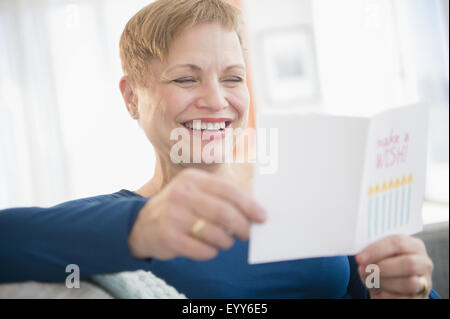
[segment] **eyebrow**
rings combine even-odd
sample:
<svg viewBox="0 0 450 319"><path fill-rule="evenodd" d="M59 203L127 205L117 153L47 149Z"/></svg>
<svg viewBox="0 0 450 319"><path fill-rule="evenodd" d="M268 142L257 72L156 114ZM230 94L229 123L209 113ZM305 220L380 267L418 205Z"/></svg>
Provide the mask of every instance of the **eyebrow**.
<svg viewBox="0 0 450 319"><path fill-rule="evenodd" d="M164 73L168 73L178 68L188 68L195 71L199 71L203 70L198 66L194 64L177 64L167 69ZM227 66L229 67L225 68L225 71L227 71L234 68L238 68L244 71L244 73L246 69L244 65L240 64L234 64L236 65Z"/></svg>

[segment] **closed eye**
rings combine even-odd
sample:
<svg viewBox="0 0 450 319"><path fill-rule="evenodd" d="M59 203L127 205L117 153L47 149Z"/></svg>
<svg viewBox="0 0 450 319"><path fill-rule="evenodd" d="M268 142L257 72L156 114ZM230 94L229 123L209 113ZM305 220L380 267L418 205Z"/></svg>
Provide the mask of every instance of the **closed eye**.
<svg viewBox="0 0 450 319"><path fill-rule="evenodd" d="M196 81L196 79L191 77L185 77L187 78L182 78L174 80L172 81L179 84L188 83L195 83Z"/></svg>
<svg viewBox="0 0 450 319"><path fill-rule="evenodd" d="M224 79L224 81L229 82L234 82L236 83L241 82L244 80L240 77L230 77L232 78L228 78Z"/></svg>
<svg viewBox="0 0 450 319"><path fill-rule="evenodd" d="M192 77L184 77L186 78L181 78L171 81L178 84L183 84L196 83L197 81L198 80ZM229 77L231 78L226 78L221 81L227 82L236 83L238 83L243 82L243 78L239 77Z"/></svg>

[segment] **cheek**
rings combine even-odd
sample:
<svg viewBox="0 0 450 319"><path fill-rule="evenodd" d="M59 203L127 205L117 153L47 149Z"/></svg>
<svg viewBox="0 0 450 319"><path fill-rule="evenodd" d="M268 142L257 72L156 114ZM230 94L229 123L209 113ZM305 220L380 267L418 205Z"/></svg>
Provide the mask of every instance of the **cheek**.
<svg viewBox="0 0 450 319"><path fill-rule="evenodd" d="M177 126L176 122L177 116L185 110L189 101L189 96L184 92L171 88L159 88L157 92L152 92L152 98L144 99L140 108L141 115L139 124L144 131L151 143L158 148L159 145L163 147L170 138L171 131Z"/></svg>
<svg viewBox="0 0 450 319"><path fill-rule="evenodd" d="M190 91L182 88L174 87L169 87L162 90L162 96L165 96L164 100L161 104L166 119L171 120L175 119L189 108L189 106L195 102L196 96ZM229 92L228 97L230 103L234 107L241 117L245 117L248 115L250 102L249 90L245 87L245 88L233 90Z"/></svg>
<svg viewBox="0 0 450 319"><path fill-rule="evenodd" d="M167 120L173 120L177 118L177 116L184 112L192 102L193 98L191 94L189 94L188 90L182 89L175 87L169 88L163 90L163 96L167 97L165 98L162 106L166 115Z"/></svg>
<svg viewBox="0 0 450 319"><path fill-rule="evenodd" d="M245 117L247 116L249 112L250 102L250 97L249 92L247 88L239 90L238 90L234 92L233 93L230 98L230 101L234 107L241 117Z"/></svg>

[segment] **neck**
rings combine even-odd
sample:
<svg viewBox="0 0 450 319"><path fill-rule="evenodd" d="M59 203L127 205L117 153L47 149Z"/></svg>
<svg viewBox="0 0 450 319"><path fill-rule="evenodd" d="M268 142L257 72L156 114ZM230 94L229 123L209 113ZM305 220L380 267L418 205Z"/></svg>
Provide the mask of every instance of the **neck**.
<svg viewBox="0 0 450 319"><path fill-rule="evenodd" d="M246 190L248 194L251 193L251 186L252 166L248 164L214 164L210 165L202 164L193 165L173 164L170 159L166 159L157 154L157 158L154 175L149 181L136 191L137 194L144 197L153 197L159 193L174 178L184 169L189 168L195 168L203 170L220 177L225 180L238 185Z"/></svg>

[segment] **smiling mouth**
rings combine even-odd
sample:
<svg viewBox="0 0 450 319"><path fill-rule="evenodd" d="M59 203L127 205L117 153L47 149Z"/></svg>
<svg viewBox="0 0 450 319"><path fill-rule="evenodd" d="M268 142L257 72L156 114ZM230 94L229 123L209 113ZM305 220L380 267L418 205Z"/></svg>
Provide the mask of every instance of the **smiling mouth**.
<svg viewBox="0 0 450 319"><path fill-rule="evenodd" d="M214 132L223 131L231 126L232 121L221 121L217 122L216 120L215 122L196 120L192 120L194 121L190 121L182 123L183 126L189 129L194 131L205 132Z"/></svg>

